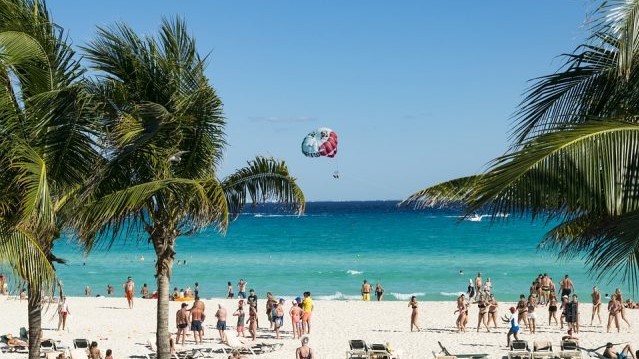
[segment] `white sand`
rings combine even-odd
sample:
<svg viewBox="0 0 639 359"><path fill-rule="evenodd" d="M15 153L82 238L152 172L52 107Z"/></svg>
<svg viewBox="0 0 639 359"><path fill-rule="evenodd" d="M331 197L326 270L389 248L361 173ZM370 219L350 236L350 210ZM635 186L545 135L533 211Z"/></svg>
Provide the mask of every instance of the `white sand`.
<svg viewBox="0 0 639 359"><path fill-rule="evenodd" d="M337 359L345 357L349 339L362 339L369 343L390 343L394 348L403 352L402 358L432 358L432 352L439 352L437 341L441 341L452 352L464 352L489 353L493 359L507 356L506 343L507 324L499 323L499 328L488 333L483 329L476 333L477 317L476 306L471 307L468 333L457 333L455 327L454 302L420 302L420 322L424 331L410 333L409 328L410 309L405 302L316 301L309 343L318 358ZM146 352L143 344L155 335L155 300L136 299L134 309L128 310L125 298L86 298L74 297L67 299L71 314L68 318L68 330L63 332L56 331L58 319L55 313L57 305L52 303L43 317L44 337L61 340L70 346L73 338L84 338L97 341L103 354L110 347L116 359ZM582 327L579 336L581 346L588 348L598 347L610 341L615 343L630 342L635 350L638 343L639 309L626 310L626 315L632 326L630 330L623 322L621 333L606 333L607 313L603 307L603 324L590 326L591 305L582 303L580 307ZM265 301L262 297L258 302L260 313L259 319L261 327L258 333L258 340L270 343L281 342L284 347L277 352L264 355L260 358L294 358L295 348L299 346L299 341L291 338L291 323L287 314L284 329L284 339L274 340L274 334L263 328L268 323L263 309ZM0 333L18 333L19 328L27 323L27 303L0 296ZM563 333L557 326L547 326L547 308L539 307L538 334L530 334L524 329L520 336L532 345L533 340L550 340L556 348ZM212 299L205 300L207 317L205 324L205 346L219 348L214 315L217 303L222 303L231 312L235 307L237 300ZM174 329L174 318L180 302L170 302L170 327ZM499 316L505 314L511 303L500 303ZM183 347L178 344L178 350L196 347L189 343ZM234 328L236 318L227 321ZM215 358L227 358L221 354L215 354ZM192 335L186 338L192 342Z"/></svg>

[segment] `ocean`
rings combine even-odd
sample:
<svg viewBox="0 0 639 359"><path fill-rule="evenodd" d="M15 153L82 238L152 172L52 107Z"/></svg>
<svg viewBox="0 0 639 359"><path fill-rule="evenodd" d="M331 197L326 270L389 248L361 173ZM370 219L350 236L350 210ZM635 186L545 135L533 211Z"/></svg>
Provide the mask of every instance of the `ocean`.
<svg viewBox="0 0 639 359"><path fill-rule="evenodd" d="M558 261L556 253L538 250L537 246L543 235L550 227L529 218L508 218L493 224L488 217L478 221L460 220L461 212L457 209L414 209L398 207L396 201L365 201L361 202L309 202L304 216L288 215L277 203L251 207L234 222L224 237L212 228L196 234L178 238L171 287L186 288L199 281L201 297L225 297L227 281L232 281L237 296L237 283L241 278L263 298L268 290L279 297L292 298L309 290L316 299L340 300L358 299L362 282L381 283L385 290L384 300L407 300L414 294L420 300L453 300L461 292L465 292L469 281L481 272L484 279L490 277L496 299L504 301L515 301L520 294L527 294L531 283L539 273L548 273L556 283L567 273L573 279L577 293L586 301L593 285L598 285L604 294L612 292L620 284L607 281L598 284L588 274L582 259ZM119 238L110 249L98 247L88 256L66 236L55 244L54 254L67 260L67 265L56 265L67 295L84 295L84 288L89 285L93 295L105 295L107 285L111 284L117 289L114 295L123 296L122 283L132 275L139 290L144 282L154 291L154 251L144 238Z"/></svg>

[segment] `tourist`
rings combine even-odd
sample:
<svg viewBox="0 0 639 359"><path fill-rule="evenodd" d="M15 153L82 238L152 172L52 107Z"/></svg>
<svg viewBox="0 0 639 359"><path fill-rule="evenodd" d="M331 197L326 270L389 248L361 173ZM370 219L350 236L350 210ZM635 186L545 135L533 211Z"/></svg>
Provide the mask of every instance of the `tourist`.
<svg viewBox="0 0 639 359"><path fill-rule="evenodd" d="M567 331L567 335L562 336L562 341L578 341L578 337L574 336L573 334L574 332L572 328L569 328Z"/></svg>
<svg viewBox="0 0 639 359"><path fill-rule="evenodd" d="M483 292L487 299L488 298L489 298L492 288L492 284L491 279L489 276L483 286Z"/></svg>
<svg viewBox="0 0 639 359"><path fill-rule="evenodd" d="M238 283L238 298L246 299L246 290L247 282L242 279L240 279L240 280Z"/></svg>
<svg viewBox="0 0 639 359"><path fill-rule="evenodd" d="M90 345L89 350L89 359L101 359L101 355L97 342L93 341Z"/></svg>
<svg viewBox="0 0 639 359"><path fill-rule="evenodd" d="M563 329L564 322L566 317L568 305L569 303L569 298L567 295L563 295L565 296L562 296L562 300L560 308L561 309L560 322L560 329Z"/></svg>
<svg viewBox="0 0 639 359"><path fill-rule="evenodd" d="M284 323L284 299L280 299L279 302L275 306L272 313L274 317L274 326L276 334L276 339L280 339L280 329L283 325Z"/></svg>
<svg viewBox="0 0 639 359"><path fill-rule="evenodd" d="M378 283L376 285L375 292L377 300L377 301L381 301L383 297L384 293L384 288L380 285L382 284Z"/></svg>
<svg viewBox="0 0 639 359"><path fill-rule="evenodd" d="M302 306L303 312L302 317L302 321L303 329L301 333L310 334L311 330L311 322L312 312L314 308L313 301L311 295L308 291L303 294L304 297L302 301Z"/></svg>
<svg viewBox="0 0 639 359"><path fill-rule="evenodd" d="M488 333L490 331L487 324L487 319L488 307L489 305L486 299L485 295L481 294L480 293L479 300L475 302L477 305L479 310L478 317L477 332L479 332L480 327L483 323Z"/></svg>
<svg viewBox="0 0 639 359"><path fill-rule="evenodd" d="M114 290L114 287L110 284L108 284L107 287L106 291L109 296L113 294Z"/></svg>
<svg viewBox="0 0 639 359"><path fill-rule="evenodd" d="M244 302L243 300L239 300L238 304L238 308L233 314L233 316L237 316L237 324L236 329L238 337L240 336L245 337L244 331L245 321L245 313L243 308Z"/></svg>
<svg viewBox="0 0 639 359"><path fill-rule="evenodd" d="M68 305L66 301L66 296L62 296L60 301L58 304L58 310L57 310L59 318L58 329L57 328L58 332L62 326L62 330L65 330L66 326L66 322L67 316L71 314L70 313Z"/></svg>
<svg viewBox="0 0 639 359"><path fill-rule="evenodd" d="M88 286L86 286L85 289L85 296L91 296L92 292L91 288Z"/></svg>
<svg viewBox="0 0 639 359"><path fill-rule="evenodd" d="M465 328L467 321L468 309L468 305L466 301L463 292L457 299L457 310L453 313L459 313L456 322L457 327L459 332L465 332Z"/></svg>
<svg viewBox="0 0 639 359"><path fill-rule="evenodd" d="M195 344L202 344L203 336L204 335L202 323L204 319L204 304L200 301L198 296L190 309L189 308L190 314L191 330L194 335L194 340Z"/></svg>
<svg viewBox="0 0 639 359"><path fill-rule="evenodd" d="M566 308L566 321L568 328L572 328L575 333L579 333L579 311L578 307L579 305L576 294L573 294L571 302L567 303Z"/></svg>
<svg viewBox="0 0 639 359"><path fill-rule="evenodd" d="M609 342L606 344L606 348L604 351L603 355L605 358L616 359L627 359L631 358L633 359L637 359L634 352L629 344L624 347L621 352L614 351L613 344Z"/></svg>
<svg viewBox="0 0 639 359"><path fill-rule="evenodd" d="M234 293L232 284L229 280L227 283L227 290L226 297L227 299L231 299L234 297ZM239 298L239 295L238 296Z"/></svg>
<svg viewBox="0 0 639 359"><path fill-rule="evenodd" d="M295 359L315 359L314 356L312 349L308 346L309 338L307 337L303 337L301 341L302 345L296 349L296 355Z"/></svg>
<svg viewBox="0 0 639 359"><path fill-rule="evenodd" d="M187 328L189 324L189 313L186 307L188 306L186 302L181 304L181 309L177 311L176 316L176 324L177 328L176 341L179 345L180 341L180 335L182 335L182 346L184 344L186 333Z"/></svg>
<svg viewBox="0 0 639 359"><path fill-rule="evenodd" d="M127 280L123 285L129 308L132 309L133 305L134 291L135 284L131 277L129 276Z"/></svg>
<svg viewBox="0 0 639 359"><path fill-rule="evenodd" d="M541 289L540 304L544 305L548 305L549 303L551 291L550 292L551 287L551 283L550 278L547 274L548 273L544 273L541 279L540 286L541 284Z"/></svg>
<svg viewBox="0 0 639 359"><path fill-rule="evenodd" d="M140 293L142 298L145 299L147 299L149 296L149 292L148 290L147 283L144 283Z"/></svg>
<svg viewBox="0 0 639 359"><path fill-rule="evenodd" d="M490 326L491 321L493 322L494 326L494 328L497 328L497 311L498 303L495 299L493 294L491 294L488 302L489 306L488 315L488 321L487 325Z"/></svg>
<svg viewBox="0 0 639 359"><path fill-rule="evenodd" d="M617 301L617 296L613 295L610 299L608 306L609 318L608 316L607 331L609 334L611 326L613 320L618 333L620 331L619 318L619 314L621 310L621 304Z"/></svg>
<svg viewBox="0 0 639 359"><path fill-rule="evenodd" d="M19 299L20 301L25 300L27 299L27 295L25 287L24 289L23 287L19 295Z"/></svg>
<svg viewBox="0 0 639 359"><path fill-rule="evenodd" d="M215 315L217 319L216 328L217 328L222 342L226 342L226 337L225 333L226 327L227 312L225 308L220 304L218 304L218 309Z"/></svg>
<svg viewBox="0 0 639 359"><path fill-rule="evenodd" d="M298 304L294 299L292 302L292 306L289 312L290 316L291 316L293 332L293 339L297 338L301 338L302 331L301 322L302 313L303 313L302 309L296 304Z"/></svg>
<svg viewBox="0 0 639 359"><path fill-rule="evenodd" d="M474 284L475 294L475 300L477 301L479 298L480 292L481 294L482 282L481 274L479 271L475 280Z"/></svg>
<svg viewBox="0 0 639 359"><path fill-rule="evenodd" d="M411 315L411 324L410 329L412 333L413 329L415 327L418 332L422 330L420 328L418 325L418 315L419 313L418 308L418 304L416 300L416 296L412 296L408 304L408 306L412 308Z"/></svg>
<svg viewBox="0 0 639 359"><path fill-rule="evenodd" d="M600 309L602 303L601 300L601 294L598 290L596 286L593 287L593 293L592 291L591 296L593 307L592 306L591 326L593 323L596 314L599 320L599 324L601 324Z"/></svg>
<svg viewBox="0 0 639 359"><path fill-rule="evenodd" d="M567 296L569 297L572 292L573 290L574 292L574 287L573 283L569 277L567 273L561 283L560 281L561 296Z"/></svg>
<svg viewBox="0 0 639 359"><path fill-rule="evenodd" d="M617 288L614 295L617 296L617 300L620 305L619 308L620 308L619 312L621 319L628 325L629 329L631 326L625 316L625 308L623 304L624 303L621 291L619 288Z"/></svg>
<svg viewBox="0 0 639 359"><path fill-rule="evenodd" d="M267 292L266 307L266 314L269 321L269 330L273 330L274 328L274 318L272 314L272 312L274 305L278 303L277 302L274 298L271 292Z"/></svg>
<svg viewBox="0 0 639 359"><path fill-rule="evenodd" d="M475 294L474 285L471 278L470 280L469 278L469 283L468 285L466 294L468 298L468 300L472 300L474 298Z"/></svg>
<svg viewBox="0 0 639 359"><path fill-rule="evenodd" d="M362 286L361 285L361 290L362 300L365 301L370 301L370 299L371 285L366 281L368 280L364 280Z"/></svg>
<svg viewBox="0 0 639 359"><path fill-rule="evenodd" d="M527 305L527 327L533 335L536 331L536 312L535 314L536 303L535 296L531 294L528 298Z"/></svg>
<svg viewBox="0 0 639 359"><path fill-rule="evenodd" d="M558 309L558 305L557 298L554 292L551 292L550 297L548 303L549 320L548 322L550 326L551 324L551 320L554 319L555 321L555 325L559 325L556 315Z"/></svg>
<svg viewBox="0 0 639 359"><path fill-rule="evenodd" d="M510 349L511 340L510 337L513 336L515 340L519 340L517 335L519 330L519 316L515 307L510 307L509 311L510 311L511 315L509 320L510 326L509 330L507 334L507 345Z"/></svg>
<svg viewBox="0 0 639 359"><path fill-rule="evenodd" d="M106 355L104 359L113 359L112 352L111 348L106 350Z"/></svg>
<svg viewBox="0 0 639 359"><path fill-rule="evenodd" d="M527 310L528 312L527 302L526 298L524 294L520 294L520 299L517 304L516 308L518 312L518 323L520 323L523 321L525 326L528 326L527 317Z"/></svg>
<svg viewBox="0 0 639 359"><path fill-rule="evenodd" d="M255 307L249 305L249 317L248 321L249 327L249 332L252 336L252 340L255 341L256 340L257 322L257 312Z"/></svg>
<svg viewBox="0 0 639 359"><path fill-rule="evenodd" d="M196 282L194 284L194 295L195 297L199 297L199 284L200 283Z"/></svg>

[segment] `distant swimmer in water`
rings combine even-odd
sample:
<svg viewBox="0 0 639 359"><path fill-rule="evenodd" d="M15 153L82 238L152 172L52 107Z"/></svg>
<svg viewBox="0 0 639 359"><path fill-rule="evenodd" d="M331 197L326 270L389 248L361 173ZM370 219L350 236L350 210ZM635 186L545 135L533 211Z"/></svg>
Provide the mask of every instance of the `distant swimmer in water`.
<svg viewBox="0 0 639 359"><path fill-rule="evenodd" d="M142 261L146 260L145 259L144 256L140 256L139 260Z"/></svg>
<svg viewBox="0 0 639 359"><path fill-rule="evenodd" d="M464 274L463 270L459 270L459 275L464 275Z"/></svg>

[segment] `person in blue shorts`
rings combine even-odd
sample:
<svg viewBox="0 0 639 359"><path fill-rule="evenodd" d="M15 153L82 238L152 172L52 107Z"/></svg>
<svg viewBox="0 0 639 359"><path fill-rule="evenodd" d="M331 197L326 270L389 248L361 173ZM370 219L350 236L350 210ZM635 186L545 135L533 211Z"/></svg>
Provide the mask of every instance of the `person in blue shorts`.
<svg viewBox="0 0 639 359"><path fill-rule="evenodd" d="M621 352L617 352L613 347L612 343L608 342L604 351L603 355L605 358L616 359L637 359L630 345L626 345Z"/></svg>
<svg viewBox="0 0 639 359"><path fill-rule="evenodd" d="M509 322L510 323L510 327L509 331L507 335L507 346L510 347L511 341L511 335L514 336L514 340L518 340L518 336L517 336L519 329L518 314L515 307L510 307L510 312L511 314Z"/></svg>

